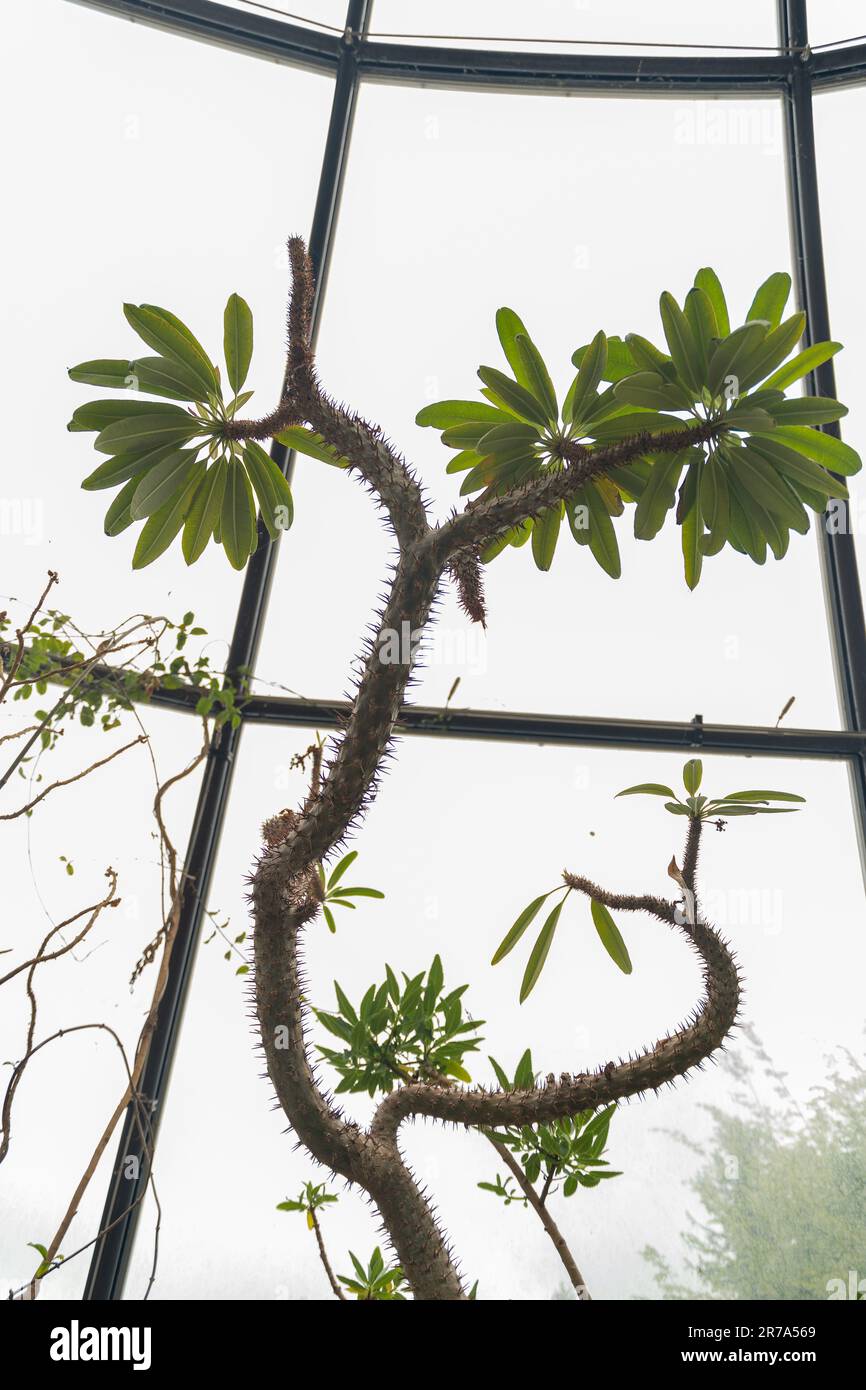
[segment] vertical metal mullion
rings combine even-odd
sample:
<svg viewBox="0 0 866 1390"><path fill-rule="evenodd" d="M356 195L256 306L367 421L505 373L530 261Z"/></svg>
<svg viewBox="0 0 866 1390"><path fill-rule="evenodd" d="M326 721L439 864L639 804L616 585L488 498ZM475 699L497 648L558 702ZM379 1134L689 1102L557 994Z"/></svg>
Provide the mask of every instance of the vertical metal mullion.
<svg viewBox="0 0 866 1390"><path fill-rule="evenodd" d="M809 344L831 338L818 187L806 0L778 0L780 41L790 52L791 70L785 102L786 159L790 217L798 301L807 314L806 339ZM845 729L859 731L866 729L866 626L855 549L847 504L841 503L836 516L841 524L830 530L825 523L819 530L819 546L839 697ZM861 753L849 761L861 865L866 876L866 764ZM832 359L810 374L807 385L810 393L833 397L837 394ZM841 437L837 423L821 427L830 435Z"/></svg>
<svg viewBox="0 0 866 1390"><path fill-rule="evenodd" d="M140 1088L144 1112L149 1121L151 1147L155 1144L193 967L243 726L235 731L225 727L210 746L184 864L185 888L167 981ZM309 244L316 275L314 330L319 321L358 88L356 42L368 30L372 0L349 0L342 53L338 67ZM96 1242L83 1298L107 1301L120 1298L149 1174L147 1158L132 1106L125 1117L100 1226L103 1235ZM263 628L269 592L273 580L277 551L259 518L257 548L247 566L226 669L234 679L253 670ZM270 453L288 478L292 475L295 455L274 442ZM138 1176L126 1176L130 1166Z"/></svg>

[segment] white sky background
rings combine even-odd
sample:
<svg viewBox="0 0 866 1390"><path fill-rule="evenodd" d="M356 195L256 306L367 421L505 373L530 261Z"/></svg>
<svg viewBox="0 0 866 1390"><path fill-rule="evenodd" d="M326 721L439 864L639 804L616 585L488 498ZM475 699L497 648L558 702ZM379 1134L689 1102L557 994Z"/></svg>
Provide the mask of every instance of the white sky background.
<svg viewBox="0 0 866 1390"><path fill-rule="evenodd" d="M22 215L7 221L7 379L17 384L3 496L20 504L21 525L5 524L2 593L27 605L50 565L62 573L57 603L95 629L137 610L199 615L215 665L223 661L241 583L216 551L188 572L177 551L133 576L131 533L109 542L101 531L107 497L79 491L92 462L91 437L64 431L71 409L91 393L65 379L68 364L134 349L121 302L158 302L178 313L215 353L226 295L238 289L256 313L256 348L250 380L263 411L275 401L282 369L286 234L309 229L331 91L329 79L235 55L60 3L14 8L17 44L4 87L8 172ZM683 294L700 264L717 268L737 314L769 271L789 266L780 106L775 102L688 102L461 93L366 85L361 93L319 347L325 386L382 424L419 468L443 516L458 494L437 435L412 423L426 400L473 394L478 362L500 362L492 315L505 302L523 314L564 391L573 350L601 328L658 338L658 292ZM515 1002L525 951L491 972L486 962L518 910L569 866L614 887L662 892L680 828L654 801L612 802L619 788L645 779L678 781L677 755L447 743L407 739L360 836L357 879L387 891L332 937L318 923L307 943L312 997L327 1005L334 975L355 999L389 962L412 973L441 952L450 984L471 980L471 1011L487 1020L488 1049L509 1068L528 1042L543 1070L577 1070L650 1041L691 1007L698 984L689 954L653 924L622 919L636 971L625 980L600 951L585 904L570 905L541 985L522 1010ZM526 550L502 557L489 571L490 636L482 643L448 596L416 699L441 703L459 674L458 706L770 724L793 693L790 725L839 727L814 536L794 538L786 562L759 567L728 551L708 563L696 594L688 594L672 526L651 547L629 539L627 515L618 529L625 574L615 584L564 534L550 575L537 574ZM320 1298L323 1279L304 1224L273 1209L315 1170L283 1135L253 1049L242 985L212 942L200 955L160 1139L157 1176L164 1213L157 1297ZM784 820L734 822L705 848L704 894L735 943L749 979L748 1014L800 1099L821 1075L821 1053L862 1037L862 891L844 769L833 764L707 758L710 791L768 784L808 795L808 810ZM132 1040L147 995L125 988L133 964L158 925L158 883L147 811L153 785L144 756L123 759L4 834L5 944L30 952L48 927L100 893L106 864L119 868L124 904L98 932L89 959L42 970L40 1030L102 1016ZM341 695L390 550L364 493L333 471L301 459L296 476L296 526L282 545L259 677L315 697ZM637 1252L651 1241L678 1263L696 1158L660 1131L708 1132L701 1103L725 1100L726 1077L717 1071L614 1120L610 1157L626 1176L561 1204L562 1223L597 1297L652 1296L653 1283ZM0 1276L16 1284L33 1269L25 1242L49 1238L122 1082L118 1057L86 1035L34 1063L21 1089L5 1179ZM546 1297L561 1281L557 1260L528 1213L499 1208L473 1185L493 1172L483 1141L418 1126L405 1140L483 1297ZM856 390L866 366L851 171L863 138L863 94L823 95L816 107L833 330L847 345L838 362L840 394L853 408L844 435L863 448ZM246 730L211 905L246 927L243 887L262 817L302 794L286 770L306 731ZM724 7L667 6L532 6L535 34L773 43L772 4ZM375 1225L360 1200L348 1196L325 1222L336 1266L373 1248ZM147 713L164 774L191 758L199 736L193 721ZM373 29L430 30L427 7L379 0ZM19 1056L25 1012L19 993L0 1019L1 1058ZM49 762L52 777L75 770L98 739L69 736ZM822 29L815 42L858 32L853 6L820 6ZM152 1214L148 1205L126 1293L139 1298L146 1282ZM97 1181L64 1249L91 1237L105 1190ZM79 1293L86 1271L83 1257L45 1283L46 1297ZM500 5L496 32L528 34L524 5ZM171 828L183 846L196 789L178 795ZM454 6L440 6L435 28L457 33ZM489 28L489 7L477 5L471 22ZM333 5L305 10L333 23Z"/></svg>

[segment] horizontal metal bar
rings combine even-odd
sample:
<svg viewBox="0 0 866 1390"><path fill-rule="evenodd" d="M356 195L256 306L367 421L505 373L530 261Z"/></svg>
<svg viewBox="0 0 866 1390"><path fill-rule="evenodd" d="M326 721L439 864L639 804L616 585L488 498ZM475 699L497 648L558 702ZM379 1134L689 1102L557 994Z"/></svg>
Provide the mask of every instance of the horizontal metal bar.
<svg viewBox="0 0 866 1390"><path fill-rule="evenodd" d="M574 87L597 91L752 91L780 87L786 80L790 64L785 55L675 56L581 53L540 53L440 47L425 44L364 41L357 44L359 72L366 77L410 83L559 90ZM239 10L205 0L72 0L89 7L252 54L314 68L336 71L345 39L251 10Z"/></svg>
<svg viewBox="0 0 866 1390"><path fill-rule="evenodd" d="M866 751L866 733L838 730L778 729L750 726L705 724L700 717L688 723L461 709L414 705L401 708L395 731L407 735L579 746L636 747L676 749L703 747L707 752L835 759L851 758ZM243 722L285 727L339 728L350 712L350 702L305 699L285 696L253 695L242 704ZM202 693L193 687L154 690L151 700L158 705L192 712Z"/></svg>
<svg viewBox="0 0 866 1390"><path fill-rule="evenodd" d="M823 49L812 53L809 64L811 71L813 87L817 89L840 87L861 84L866 80L866 44L861 43L837 48Z"/></svg>
<svg viewBox="0 0 866 1390"><path fill-rule="evenodd" d="M75 4L247 54L320 71L337 72L345 41L340 35L327 33L252 11L243 11L206 0L70 0Z"/></svg>

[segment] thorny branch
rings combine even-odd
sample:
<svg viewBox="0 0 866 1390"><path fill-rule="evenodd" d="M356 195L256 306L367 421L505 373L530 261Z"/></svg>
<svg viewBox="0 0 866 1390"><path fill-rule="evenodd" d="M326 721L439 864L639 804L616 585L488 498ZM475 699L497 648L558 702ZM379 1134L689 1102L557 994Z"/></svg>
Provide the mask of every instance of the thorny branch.
<svg viewBox="0 0 866 1390"><path fill-rule="evenodd" d="M298 811L267 822L267 841L252 877L255 975L253 995L268 1072L280 1103L301 1142L319 1162L361 1186L375 1202L416 1299L465 1299L462 1277L445 1235L399 1150L398 1135L402 1121L420 1115L478 1128L537 1123L591 1109L662 1086L698 1065L719 1046L736 1019L739 997L738 974L732 956L714 929L702 921L686 922L676 903L652 897L630 898L604 891L573 875L567 883L613 905L644 911L683 934L702 962L706 994L685 1023L640 1054L542 1087L508 1091L444 1088L416 1081L397 1088L382 1101L368 1130L346 1118L315 1078L308 1058L300 954L302 928L319 912L314 868L344 841L374 795L412 666L388 662L376 640L367 643L351 713L317 790ZM288 323L289 350L284 395L275 413L260 421L232 421L227 432L234 438L266 438L291 424L308 423L360 477L385 511L399 547L399 559L378 624L379 632L425 629L445 571L455 572L470 616L484 618L475 597L467 604L472 556L498 535L573 493L609 468L645 454L675 451L711 436L716 426L705 423L592 448L576 444L563 449L561 471L550 470L509 493L477 500L439 527L429 523L418 479L377 429L329 401L317 383L310 340L311 266L303 243L295 237L288 243L293 282ZM695 864L700 823L691 824L685 862Z"/></svg>

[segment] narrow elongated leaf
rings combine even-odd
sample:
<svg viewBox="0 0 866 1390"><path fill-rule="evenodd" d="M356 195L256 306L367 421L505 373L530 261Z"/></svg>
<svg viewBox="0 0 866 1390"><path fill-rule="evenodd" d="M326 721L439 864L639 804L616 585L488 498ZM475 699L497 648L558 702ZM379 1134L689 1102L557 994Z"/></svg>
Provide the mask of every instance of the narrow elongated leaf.
<svg viewBox="0 0 866 1390"><path fill-rule="evenodd" d="M615 335L607 337L607 348L606 361L601 380L614 383L626 376L633 374L638 368L627 344L619 337ZM575 351L572 356L572 363L576 368L580 368L586 355L590 350L592 344L587 344Z"/></svg>
<svg viewBox="0 0 866 1390"><path fill-rule="evenodd" d="M732 394L737 397L745 388L746 384L742 374L743 364L748 364L758 345L762 343L767 333L767 325L763 323L750 323L738 328L719 343L710 356L706 383L713 396L719 394L728 381L732 380Z"/></svg>
<svg viewBox="0 0 866 1390"><path fill-rule="evenodd" d="M637 334L628 334L624 340L634 360L636 371L650 371L659 374L666 380L671 380L675 373L675 369L671 358L648 340Z"/></svg>
<svg viewBox="0 0 866 1390"><path fill-rule="evenodd" d="M291 527L294 514L292 493L287 480L274 460L254 441L245 441L243 448L244 461L258 501L264 523L271 539L277 539L281 532Z"/></svg>
<svg viewBox="0 0 866 1390"><path fill-rule="evenodd" d="M130 389L171 399L193 402L204 400L200 377L183 364L165 356L136 358L130 365L131 384Z"/></svg>
<svg viewBox="0 0 866 1390"><path fill-rule="evenodd" d="M747 321L761 319L767 320L772 330L779 326L790 293L791 277L785 272L776 272L768 277L758 289L746 317Z"/></svg>
<svg viewBox="0 0 866 1390"><path fill-rule="evenodd" d="M772 374L764 383L765 387L785 389L811 372L835 355L842 347L841 343L827 341L806 348Z"/></svg>
<svg viewBox="0 0 866 1390"><path fill-rule="evenodd" d="M180 411L180 418L161 414L144 414L118 420L102 429L94 442L94 447L100 452L113 455L140 452L150 447L185 442L203 431L202 423Z"/></svg>
<svg viewBox="0 0 866 1390"><path fill-rule="evenodd" d="M104 531L107 536L112 537L120 534L132 524L131 503L138 481L137 477L132 477L116 496L109 507L104 519Z"/></svg>
<svg viewBox="0 0 866 1390"><path fill-rule="evenodd" d="M638 794L645 794L665 796L675 799L675 794L672 789L662 784L648 783L643 783L626 789L616 794L617 797Z"/></svg>
<svg viewBox="0 0 866 1390"><path fill-rule="evenodd" d="M689 457L689 450L678 453L659 456L652 465L649 478L637 504L634 520L634 535L643 540L652 540L663 525L666 515L676 502L676 490L684 467Z"/></svg>
<svg viewBox="0 0 866 1390"><path fill-rule="evenodd" d="M323 438L303 426L288 427L276 436L277 441L291 450L303 453L333 466L344 467L347 461L338 457L336 451L324 442Z"/></svg>
<svg viewBox="0 0 866 1390"><path fill-rule="evenodd" d="M526 421L545 427L548 423L547 413L544 407L520 384L494 368L482 366L478 370L478 375L491 395L508 411Z"/></svg>
<svg viewBox="0 0 866 1390"><path fill-rule="evenodd" d="M83 480L81 487L85 490L100 490L116 486L141 474L177 453L177 444L171 443L149 450L114 456L105 461Z"/></svg>
<svg viewBox="0 0 866 1390"><path fill-rule="evenodd" d="M608 353L608 342L605 334L600 331L592 341L582 359L576 376L567 394L563 407L563 419L568 423L582 421L590 403L595 401L598 385L603 378L607 363Z"/></svg>
<svg viewBox="0 0 866 1390"><path fill-rule="evenodd" d="M748 445L737 449L726 449L724 455L726 463L734 469L737 480L760 505L779 517L790 527L804 533L808 528L808 518L801 504L772 466L760 454L754 453Z"/></svg>
<svg viewBox="0 0 866 1390"><path fill-rule="evenodd" d="M141 569L152 563L156 559L168 548L182 527L196 484L194 480L186 490L179 492L145 522L134 551L132 569Z"/></svg>
<svg viewBox="0 0 866 1390"><path fill-rule="evenodd" d="M796 487L800 485L823 495L825 500L829 497L848 498L847 486L820 465L786 445L778 443L775 439L755 436L749 440L749 448L766 459Z"/></svg>
<svg viewBox="0 0 866 1390"><path fill-rule="evenodd" d="M738 360L741 392L764 380L768 373L772 373L787 358L801 338L806 325L806 315L800 311L768 333L745 357Z"/></svg>
<svg viewBox="0 0 866 1390"><path fill-rule="evenodd" d="M187 565L193 564L202 554L214 532L220 516L226 478L227 464L225 458L220 458L207 471L197 487L184 527L182 542L182 551Z"/></svg>
<svg viewBox="0 0 866 1390"><path fill-rule="evenodd" d="M714 339L720 339L720 334L712 303L705 290L694 286L687 294L684 309L686 317L690 325L701 360L702 370L702 382L705 381L711 347Z"/></svg>
<svg viewBox="0 0 866 1390"><path fill-rule="evenodd" d="M832 422L846 416L849 408L830 398L804 396L785 400L773 408L773 416L779 424L796 426L815 425Z"/></svg>
<svg viewBox="0 0 866 1390"><path fill-rule="evenodd" d="M701 506L701 496L703 460L698 459L690 465L681 495L681 534L685 579L690 590L695 590L700 578L703 556L702 542L703 534L703 524Z"/></svg>
<svg viewBox="0 0 866 1390"><path fill-rule="evenodd" d="M698 759L690 759L685 765L683 771L683 781L686 791L692 796L696 795L700 786L702 778L702 762Z"/></svg>
<svg viewBox="0 0 866 1390"><path fill-rule="evenodd" d="M692 394L676 382L668 382L656 372L639 372L617 383L614 389L616 398L624 403L652 409L675 410L687 409L692 404Z"/></svg>
<svg viewBox="0 0 866 1390"><path fill-rule="evenodd" d="M518 333L515 338L515 346L523 366L523 375L527 388L543 409L547 422L554 428L558 421L558 403L550 376L541 354L530 338L524 333Z"/></svg>
<svg viewBox="0 0 866 1390"><path fill-rule="evenodd" d="M97 386L118 389L128 389L132 363L128 360L110 359L99 359L81 363L75 367L68 369L68 375L72 381Z"/></svg>
<svg viewBox="0 0 866 1390"><path fill-rule="evenodd" d="M552 910L544 923L530 955L520 988L519 1003L523 1003L532 991L540 976L550 950L565 899L562 899Z"/></svg>
<svg viewBox="0 0 866 1390"><path fill-rule="evenodd" d="M703 517L709 532L702 537L702 548L705 556L714 555L722 549L728 538L730 511L728 487L723 465L717 454L712 454L706 462L703 473L701 493L701 508Z"/></svg>
<svg viewBox="0 0 866 1390"><path fill-rule="evenodd" d="M228 299L224 313L224 353L229 383L236 394L240 391L247 377L253 349L253 316L247 303L234 292Z"/></svg>
<svg viewBox="0 0 866 1390"><path fill-rule="evenodd" d="M496 425L486 431L479 437L476 452L483 457L489 454L497 455L516 451L525 455L539 440L539 433L535 426L512 419L509 423Z"/></svg>
<svg viewBox="0 0 866 1390"><path fill-rule="evenodd" d="M772 436L774 440L806 456L834 473L852 475L860 471L862 464L860 457L853 448L833 436L807 426L785 424L777 427Z"/></svg>
<svg viewBox="0 0 866 1390"><path fill-rule="evenodd" d="M358 851L351 851L342 857L332 872L327 882L328 889L335 887L348 869L358 856Z"/></svg>
<svg viewBox="0 0 866 1390"><path fill-rule="evenodd" d="M563 504L559 502L539 514L534 520L531 541L533 558L538 569L547 572L551 566L561 528Z"/></svg>
<svg viewBox="0 0 866 1390"><path fill-rule="evenodd" d="M188 414L177 406L145 400L123 399L99 400L87 403L77 408L67 426L68 430L73 432L100 431L121 420L137 416L154 415L162 415L166 418L189 419Z"/></svg>
<svg viewBox="0 0 866 1390"><path fill-rule="evenodd" d="M682 381L695 391L699 391L703 383L703 354L699 352L690 324L674 298L669 292L664 291L660 299L660 312L665 335L672 360Z"/></svg>
<svg viewBox="0 0 866 1390"><path fill-rule="evenodd" d="M736 803L743 802L768 801L773 800L791 802L805 803L806 798L800 795L786 792L759 790L747 790L729 794L720 799L723 803L732 802Z"/></svg>
<svg viewBox="0 0 866 1390"><path fill-rule="evenodd" d="M170 454L155 466L148 469L140 480L134 496L131 509L134 521L151 515L172 498L180 490L184 490L191 479L192 471L196 464L197 450L189 449ZM205 469L203 463L198 471L203 479Z"/></svg>
<svg viewBox="0 0 866 1390"><path fill-rule="evenodd" d="M491 960L491 966L499 963L514 948L537 915L541 907L554 890L550 890L548 893L541 895L535 899L523 910L498 947Z"/></svg>
<svg viewBox="0 0 866 1390"><path fill-rule="evenodd" d="M178 361L188 368L200 383L205 395L218 395L219 389L215 369L201 346L186 326L170 312L154 305L135 306L127 303L124 307L125 317L144 342L162 356Z"/></svg>
<svg viewBox="0 0 866 1390"><path fill-rule="evenodd" d="M442 431L468 421L488 421L491 426L498 423L505 423L511 416L495 406L483 402L462 400L449 400L426 405L416 414L415 423L422 427L432 427Z"/></svg>
<svg viewBox="0 0 866 1390"><path fill-rule="evenodd" d="M707 295L712 306L717 326L717 336L723 339L730 335L730 321L724 293L716 272L710 266L698 270L694 281L695 287L702 289Z"/></svg>
<svg viewBox="0 0 866 1390"><path fill-rule="evenodd" d="M632 973L632 964L623 939L607 907L594 899L590 903L592 919L599 937L605 949L619 969L627 975Z"/></svg>
<svg viewBox="0 0 866 1390"><path fill-rule="evenodd" d="M606 573L615 579L621 577L621 560L614 528L607 510L596 488L589 484L585 490L586 501L589 509L590 526L589 531L589 544L590 550L597 562Z"/></svg>
<svg viewBox="0 0 866 1390"><path fill-rule="evenodd" d="M529 391L533 391L531 378L526 369L523 358L516 344L518 333L528 338L527 330L521 318L511 308L503 307L496 312L495 322L498 336L509 366L517 381Z"/></svg>
<svg viewBox="0 0 866 1390"><path fill-rule="evenodd" d="M249 484L245 470L236 459L228 461L225 487L221 510L220 528L221 542L232 567L239 571L244 567L252 551L255 538L255 513Z"/></svg>

